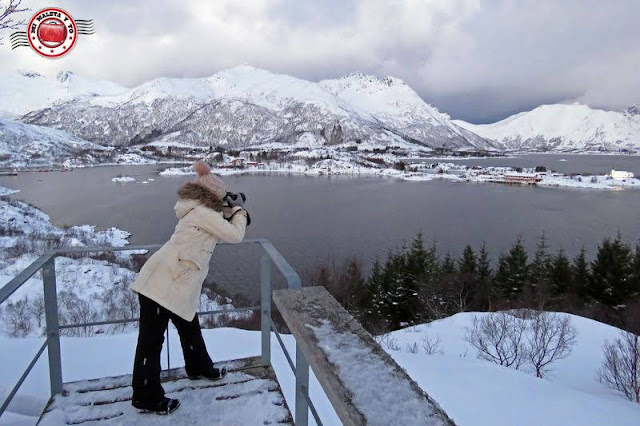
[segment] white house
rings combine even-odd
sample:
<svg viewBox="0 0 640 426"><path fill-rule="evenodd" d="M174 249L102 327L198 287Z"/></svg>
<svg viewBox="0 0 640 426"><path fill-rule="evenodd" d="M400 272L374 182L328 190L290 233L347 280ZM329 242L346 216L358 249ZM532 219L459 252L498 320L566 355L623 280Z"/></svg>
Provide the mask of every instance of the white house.
<svg viewBox="0 0 640 426"><path fill-rule="evenodd" d="M630 172L624 171L620 171L612 170L611 173L611 177L618 180L631 179L634 177L634 174Z"/></svg>

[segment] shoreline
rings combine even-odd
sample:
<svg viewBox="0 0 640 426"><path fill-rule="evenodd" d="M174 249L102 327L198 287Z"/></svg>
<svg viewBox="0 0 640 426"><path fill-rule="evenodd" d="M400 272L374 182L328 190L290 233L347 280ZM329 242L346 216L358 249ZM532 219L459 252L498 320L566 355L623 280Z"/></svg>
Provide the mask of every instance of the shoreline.
<svg viewBox="0 0 640 426"><path fill-rule="evenodd" d="M427 182L435 180L445 180L461 183L483 183L550 188L617 191L627 189L640 189L640 179L634 178L623 180L615 180L603 175L567 175L556 173L550 174L546 172L537 174L541 180L535 183L497 182L495 180L503 177L507 173L518 177L522 176L530 179L530 170L524 173L518 172L509 167L489 168L481 170L491 174L470 175L471 169L457 170L452 173L445 171L441 173L422 173L414 171L407 172L394 169L379 169L360 167L355 166L350 168L340 168L333 170L329 167L323 168L306 168L294 167L290 169L277 168L273 169L240 169L232 170L228 169L212 168L213 172L223 176L231 176L265 174L292 174L315 177L324 176L376 177L387 178L394 178L402 181L419 182ZM158 174L163 177L180 176L191 176L196 174L189 166L181 168L167 168ZM452 163L445 163L440 166L459 166ZM496 173L494 169L504 169L501 174Z"/></svg>

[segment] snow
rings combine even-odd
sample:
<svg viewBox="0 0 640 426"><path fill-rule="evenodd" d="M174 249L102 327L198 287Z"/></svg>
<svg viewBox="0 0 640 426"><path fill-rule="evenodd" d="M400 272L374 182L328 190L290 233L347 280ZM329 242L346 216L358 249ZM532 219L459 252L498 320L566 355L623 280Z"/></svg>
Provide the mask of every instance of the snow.
<svg viewBox="0 0 640 426"><path fill-rule="evenodd" d="M120 177L115 177L110 180L113 182L118 183L122 183L135 182L136 180L135 178L126 176L118 176Z"/></svg>
<svg viewBox="0 0 640 426"><path fill-rule="evenodd" d="M454 120L456 124L484 137L503 143L507 148L520 149L539 149L550 148L561 151L580 150L600 150L617 151L623 149L640 152L640 115L631 114L627 112L609 111L591 108L587 105L577 104L568 105L556 104L539 106L531 111L519 113L498 122L490 124L476 125L462 121Z"/></svg>
<svg viewBox="0 0 640 426"><path fill-rule="evenodd" d="M368 424L381 426L394 424L411 425L437 425L443 423L439 420L431 418L433 412L425 399L419 398L408 382L397 378L386 362L360 341L358 337L349 332L339 332L333 328L328 320L323 320L321 325L317 327L306 325L313 330L319 346L327 356L329 362L335 366L341 380L352 396L354 405L362 413L367 413Z"/></svg>
<svg viewBox="0 0 640 426"><path fill-rule="evenodd" d="M461 313L448 318L390 333L390 337L400 350L387 350L392 356L441 406L458 425L511 425L528 426L577 424L585 426L611 424L619 426L638 424L640 417L640 404L632 403L597 381L596 375L602 361L602 347L605 341L617 339L620 329L582 317L571 315L572 324L577 330L577 344L568 357L553 364L548 377L539 380L531 370L517 371L476 358L475 350L465 339L466 331L472 324L475 317L492 314L480 313ZM423 341L428 338L433 341L438 337L443 354L429 356L422 354ZM410 348L415 343L419 349L419 353L411 353Z"/></svg>
<svg viewBox="0 0 640 426"><path fill-rule="evenodd" d="M7 166L16 167L38 165L49 165L63 161L72 156L82 156L84 152L92 151L98 153L106 151L104 147L85 141L62 130L41 126L28 124L7 120L0 118L0 162L0 166ZM89 157L87 162L92 163Z"/></svg>
<svg viewBox="0 0 640 426"><path fill-rule="evenodd" d="M151 425L174 424L178 415L181 423L195 425L214 424L258 425L282 422L288 419L289 413L283 405L284 401L280 393L274 391L279 387L273 380L258 378L242 372L232 372L214 386L205 380L193 381L185 378L166 383L164 387L168 397L179 398L181 405L175 415L168 417L141 415L131 405L129 398L131 397L130 378L124 383L108 379L100 382L106 389L95 388L95 384L91 382L68 387L70 394L62 398L56 398L51 407L52 413L45 416L41 425L57 425L63 422L74 424L102 418L101 424ZM102 405L102 401L117 402ZM108 387L125 385L114 389Z"/></svg>
<svg viewBox="0 0 640 426"><path fill-rule="evenodd" d="M578 330L577 343L569 357L554 364L547 378L539 379L530 371L517 371L476 358L473 348L465 340L466 328L472 324L474 317L491 314L464 313L430 323L416 326L390 333L400 350L386 350L447 413L459 426L541 426L567 425L598 426L607 425L636 426L640 417L640 405L630 402L598 382L595 377L602 359L601 348L604 342L618 337L619 329L586 318L571 316L573 326ZM66 382L88 379L129 374L136 344L136 333L85 338L62 337L63 377ZM260 332L225 328L202 330L208 349L215 361L230 360L257 355L260 345ZM0 366L0 387L11 388L43 340L34 338L12 339L0 337ZM23 403L21 409L10 407L11 412L32 413L38 411L24 401L46 401L48 389L47 356L43 356L20 392ZM289 407L294 408L294 379L274 335L272 335L272 363ZM310 380L311 397L325 425L341 424L312 372ZM442 354L428 356L420 352L412 354L408 347L414 344L421 348L426 337L440 339ZM184 365L178 335L172 327L170 337L172 367ZM295 342L291 335L283 335L283 340L290 353L295 357ZM385 380L363 384L363 386L388 388ZM176 423L187 410L175 412L170 418ZM21 417L12 415L7 419L3 415L0 425L9 424L7 420ZM258 410L252 407L241 414L253 413ZM166 357L163 353L162 362L166 368ZM340 352L335 350L334 355L340 357ZM364 365L355 368L368 368Z"/></svg>
<svg viewBox="0 0 640 426"><path fill-rule="evenodd" d="M103 95L111 95L125 91L125 88L114 83L103 81L96 81L78 76L68 71L61 71L54 75L43 75L36 72L20 71L15 71L0 77L0 98L3 102L0 106L0 117L11 118L17 118L29 112L45 108L57 102L62 102L81 97L91 97Z"/></svg>
<svg viewBox="0 0 640 426"><path fill-rule="evenodd" d="M17 193L21 191L20 190L16 190L4 187L0 187L0 197L12 195Z"/></svg>

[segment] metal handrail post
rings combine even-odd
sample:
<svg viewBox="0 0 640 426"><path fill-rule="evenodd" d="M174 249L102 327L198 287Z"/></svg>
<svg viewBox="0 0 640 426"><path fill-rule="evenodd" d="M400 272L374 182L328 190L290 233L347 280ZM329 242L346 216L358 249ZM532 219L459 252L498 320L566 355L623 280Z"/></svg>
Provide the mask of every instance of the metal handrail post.
<svg viewBox="0 0 640 426"><path fill-rule="evenodd" d="M295 376L296 380L295 397L295 426L308 426L308 410L309 408L305 393L309 386L309 365L307 360L297 343L296 344L296 367Z"/></svg>
<svg viewBox="0 0 640 426"><path fill-rule="evenodd" d="M270 366L271 362L271 305L272 301L271 260L267 253L264 253L261 258L261 362L263 366Z"/></svg>
<svg viewBox="0 0 640 426"><path fill-rule="evenodd" d="M43 265L42 271L44 294L47 340L47 348L49 364L50 387L52 396L62 393L63 387L60 341L60 336L58 310L55 267L55 256L53 256Z"/></svg>

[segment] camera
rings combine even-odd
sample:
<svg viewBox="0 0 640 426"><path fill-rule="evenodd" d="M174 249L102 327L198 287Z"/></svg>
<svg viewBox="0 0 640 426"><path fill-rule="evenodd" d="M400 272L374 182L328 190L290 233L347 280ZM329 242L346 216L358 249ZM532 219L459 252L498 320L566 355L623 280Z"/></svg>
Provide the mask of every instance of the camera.
<svg viewBox="0 0 640 426"><path fill-rule="evenodd" d="M242 202L245 202L246 200L246 195L243 193L237 193L227 192L225 198L224 196L224 201L228 201L226 202L229 203L229 199L234 201L237 200L238 195L239 196L242 198Z"/></svg>

